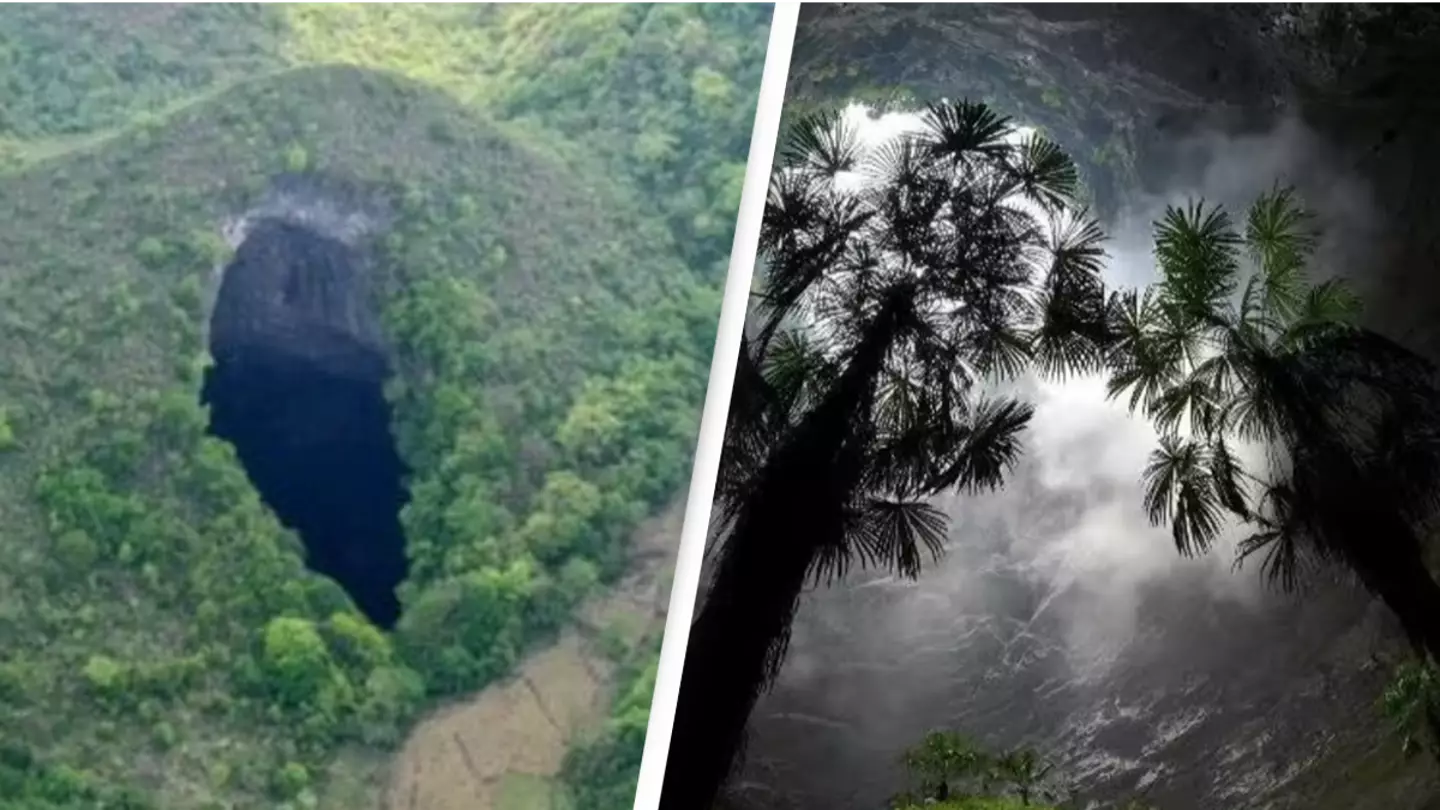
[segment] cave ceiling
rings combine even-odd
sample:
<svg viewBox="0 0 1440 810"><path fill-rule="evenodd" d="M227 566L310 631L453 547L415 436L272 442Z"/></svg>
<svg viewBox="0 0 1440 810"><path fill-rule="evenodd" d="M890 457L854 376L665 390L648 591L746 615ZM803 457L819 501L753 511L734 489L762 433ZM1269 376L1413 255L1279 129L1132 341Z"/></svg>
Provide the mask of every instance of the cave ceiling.
<svg viewBox="0 0 1440 810"><path fill-rule="evenodd" d="M1440 162L1430 157L1440 129L1440 13L1434 6L1355 4L965 4L808 4L802 11L790 73L791 110L854 98L901 108L944 97L983 100L1023 122L1037 126L1068 149L1079 164L1101 218L1112 221L1136 192L1155 192L1172 180L1185 137L1205 130L1237 134L1263 131L1285 117L1299 119L1334 151L1334 160L1364 179L1374 193L1384 227L1375 240L1385 248L1368 271L1377 312L1403 307L1404 337L1440 358L1440 310L1440 287L1435 282L1440 240L1429 225L1440 212ZM1413 292L1420 286L1437 292L1421 301Z"/></svg>

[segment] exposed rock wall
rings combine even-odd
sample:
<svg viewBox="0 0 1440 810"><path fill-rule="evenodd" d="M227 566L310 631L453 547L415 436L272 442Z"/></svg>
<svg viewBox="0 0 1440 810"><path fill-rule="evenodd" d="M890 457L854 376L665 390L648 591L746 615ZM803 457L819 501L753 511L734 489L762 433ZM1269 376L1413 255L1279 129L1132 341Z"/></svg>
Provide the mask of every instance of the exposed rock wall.
<svg viewBox="0 0 1440 810"><path fill-rule="evenodd" d="M329 373L377 380L385 374L387 352L375 312L367 242L385 223L383 212L343 186L300 177L282 177L256 206L225 225L224 234L236 251L221 280L210 324L210 345L217 359L222 361L247 348L273 351L324 366Z"/></svg>
<svg viewBox="0 0 1440 810"><path fill-rule="evenodd" d="M838 99L872 87L891 88L921 100L946 96L984 99L1051 134L1075 155L1091 185L1099 212L1113 220L1135 194L1172 188L1187 137L1201 132L1254 133L1274 127L1281 118L1299 119L1333 151L1333 162L1364 177L1380 208L1383 227L1373 240L1384 251L1348 273L1366 284L1376 324L1440 357L1440 295L1435 267L1440 255L1440 231L1428 225L1440 214L1440 163L1432 155L1440 130L1440 96L1432 88L1440 70L1440 11L1425 5L1333 4L997 4L811 5L802 10L789 91L799 99Z"/></svg>

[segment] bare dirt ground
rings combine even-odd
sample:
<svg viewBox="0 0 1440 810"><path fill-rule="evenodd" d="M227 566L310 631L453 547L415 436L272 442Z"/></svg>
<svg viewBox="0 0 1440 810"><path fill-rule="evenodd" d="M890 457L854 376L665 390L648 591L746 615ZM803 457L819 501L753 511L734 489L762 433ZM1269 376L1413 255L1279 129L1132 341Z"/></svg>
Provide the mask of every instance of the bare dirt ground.
<svg viewBox="0 0 1440 810"><path fill-rule="evenodd" d="M597 728L607 717L614 668L600 648L603 640L622 640L630 647L662 631L684 510L682 500L636 530L632 571L617 586L582 607L576 627L566 631L554 645L529 656L512 678L441 710L419 724L396 757L384 805L385 810L563 810L553 782L571 742Z"/></svg>

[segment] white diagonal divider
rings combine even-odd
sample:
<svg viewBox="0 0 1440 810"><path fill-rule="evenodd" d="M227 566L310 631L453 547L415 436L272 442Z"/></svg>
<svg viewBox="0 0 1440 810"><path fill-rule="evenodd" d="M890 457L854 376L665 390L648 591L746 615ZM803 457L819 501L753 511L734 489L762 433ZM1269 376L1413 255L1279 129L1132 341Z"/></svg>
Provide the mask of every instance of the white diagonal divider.
<svg viewBox="0 0 1440 810"><path fill-rule="evenodd" d="M697 593L741 334L744 328L771 169L776 147L800 2L784 2L775 4L727 277L681 537L635 799L634 810L656 810L659 804L692 616Z"/></svg>

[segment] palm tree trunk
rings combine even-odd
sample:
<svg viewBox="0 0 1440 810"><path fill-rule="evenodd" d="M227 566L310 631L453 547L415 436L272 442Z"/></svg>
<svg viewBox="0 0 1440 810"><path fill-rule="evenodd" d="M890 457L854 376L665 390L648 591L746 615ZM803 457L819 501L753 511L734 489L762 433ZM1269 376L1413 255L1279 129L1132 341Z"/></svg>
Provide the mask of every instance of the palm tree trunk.
<svg viewBox="0 0 1440 810"><path fill-rule="evenodd" d="M1440 588L1424 561L1421 546L1411 529L1399 514L1381 514L1382 510L1361 506L1353 511L1365 513L1364 520L1349 524L1356 529L1357 542L1350 544L1347 553L1348 562L1366 588L1383 602L1395 615L1412 646L1420 654L1440 664Z"/></svg>
<svg viewBox="0 0 1440 810"><path fill-rule="evenodd" d="M1356 465L1342 442L1307 441L1308 459L1296 479L1303 491L1314 493L1305 499L1318 513L1312 522L1327 529L1323 536L1370 593L1381 600L1397 618L1412 647L1421 655L1440 665L1440 588L1425 562L1424 545L1413 524L1390 495L1391 486L1382 473ZM1326 424L1317 419L1303 434L1313 436L1327 436Z"/></svg>
<svg viewBox="0 0 1440 810"><path fill-rule="evenodd" d="M1413 560L1387 560L1383 566L1375 566L1360 572L1362 581L1395 615L1413 648L1423 656L1428 656L1432 662L1440 663L1440 587L1417 555Z"/></svg>
<svg viewBox="0 0 1440 810"><path fill-rule="evenodd" d="M1409 562L1394 564L1379 572L1361 573L1362 579L1372 593L1376 594L1397 617L1414 651L1433 665L1440 664L1440 589L1419 555ZM1440 719L1433 710L1428 709L1424 712L1426 725L1431 736L1431 756L1440 763L1440 750L1432 746L1440 745Z"/></svg>
<svg viewBox="0 0 1440 810"><path fill-rule="evenodd" d="M659 810L710 810L733 766L754 704L769 682L772 653L782 652L793 615L819 549L826 542L839 542L846 496L859 484L858 468L840 462L861 420L867 419L876 381L898 330L894 307L887 307L871 326L834 389L773 454L725 545L720 565L690 635Z"/></svg>
<svg viewBox="0 0 1440 810"><path fill-rule="evenodd" d="M812 563L813 544L807 542L806 505L798 502L788 516L776 515L780 520L753 523L754 529L729 537L726 559L690 633L662 795L661 810L709 810L728 775L742 743L747 720L768 678L767 664L773 643L785 636Z"/></svg>

